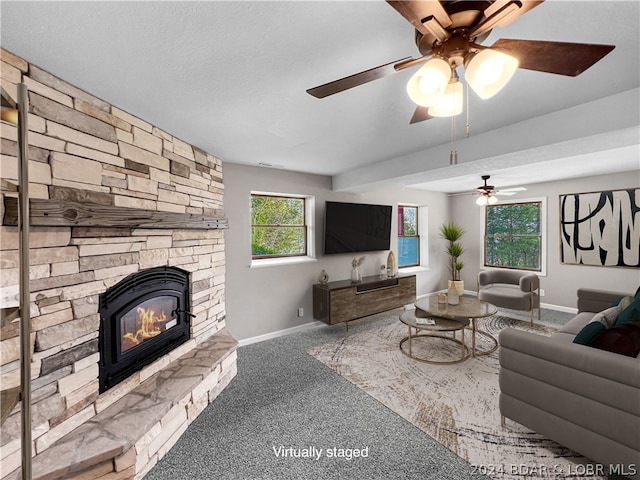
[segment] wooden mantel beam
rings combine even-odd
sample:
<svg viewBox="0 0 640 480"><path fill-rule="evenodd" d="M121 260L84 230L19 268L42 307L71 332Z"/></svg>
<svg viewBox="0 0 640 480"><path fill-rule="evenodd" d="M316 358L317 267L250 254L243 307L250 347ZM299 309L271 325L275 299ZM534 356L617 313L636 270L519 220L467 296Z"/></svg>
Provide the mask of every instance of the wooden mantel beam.
<svg viewBox="0 0 640 480"><path fill-rule="evenodd" d="M193 229L228 229L228 218L182 213L154 211L124 207L108 206L86 202L81 203L63 200L47 199L30 199L30 226L76 226L105 227L110 228L119 227ZM18 218L18 203L16 198L4 196L5 213L3 219L3 225L16 227Z"/></svg>

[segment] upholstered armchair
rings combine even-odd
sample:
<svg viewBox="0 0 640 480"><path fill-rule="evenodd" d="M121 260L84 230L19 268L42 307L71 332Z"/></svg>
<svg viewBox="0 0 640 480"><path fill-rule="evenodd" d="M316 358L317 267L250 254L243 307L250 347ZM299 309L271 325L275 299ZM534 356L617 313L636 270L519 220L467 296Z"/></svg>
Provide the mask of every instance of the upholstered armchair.
<svg viewBox="0 0 640 480"><path fill-rule="evenodd" d="M534 273L527 273L511 270L494 269L480 272L478 276L478 299L488 302L497 306L510 309L528 311L530 314L530 321L533 325L533 312L534 308L538 308L538 320L540 320L540 310L539 277Z"/></svg>

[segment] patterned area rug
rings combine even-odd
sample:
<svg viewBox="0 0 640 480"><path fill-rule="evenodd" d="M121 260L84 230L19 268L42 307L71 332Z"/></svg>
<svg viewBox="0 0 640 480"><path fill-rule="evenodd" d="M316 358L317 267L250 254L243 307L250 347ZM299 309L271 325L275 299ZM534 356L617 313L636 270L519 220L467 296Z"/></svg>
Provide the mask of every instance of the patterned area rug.
<svg viewBox="0 0 640 480"><path fill-rule="evenodd" d="M491 354L473 357L461 363L450 365L435 365L423 363L410 358L399 350L399 341L407 335L407 326L391 319L379 326L309 350L308 353L426 433L472 465L479 472L497 479L561 478L586 479L606 478L590 475L589 462L583 457L509 420L505 428L501 427L498 400L499 391L498 380L499 367L497 350ZM413 342L412 354L437 359L459 358L461 346L441 339L419 338ZM500 329L511 326L549 336L554 328L540 325L531 326L526 322L497 315L478 322L481 328L497 338ZM492 344L483 335L477 335L477 350L490 350ZM471 346L471 332L465 329L465 343Z"/></svg>

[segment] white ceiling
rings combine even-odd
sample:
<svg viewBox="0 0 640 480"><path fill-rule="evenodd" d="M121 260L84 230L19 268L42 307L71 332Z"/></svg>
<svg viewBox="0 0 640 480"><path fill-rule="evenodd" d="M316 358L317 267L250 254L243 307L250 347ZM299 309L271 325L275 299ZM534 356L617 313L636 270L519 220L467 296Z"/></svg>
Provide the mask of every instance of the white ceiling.
<svg viewBox="0 0 640 480"><path fill-rule="evenodd" d="M617 46L612 53L576 78L519 70L507 87L494 98L483 101L469 94L471 137L464 138L466 115L456 116L458 166L448 167L452 122L448 119L434 119L414 125L407 124L415 107L406 94L405 85L413 71L407 71L319 100L305 93L308 88L408 56L418 57L411 25L384 1L326 1L74 2L1 2L1 46L79 87L219 157L226 162L272 165L277 168L334 176L334 188L355 191L387 185L402 185L456 193L480 185L480 174L492 174L492 183L501 187L618 171L639 171L638 118L640 19L639 1L547 1L505 28L495 29L484 43L490 46L498 37L610 44ZM611 95L620 103L611 113L605 109Z"/></svg>

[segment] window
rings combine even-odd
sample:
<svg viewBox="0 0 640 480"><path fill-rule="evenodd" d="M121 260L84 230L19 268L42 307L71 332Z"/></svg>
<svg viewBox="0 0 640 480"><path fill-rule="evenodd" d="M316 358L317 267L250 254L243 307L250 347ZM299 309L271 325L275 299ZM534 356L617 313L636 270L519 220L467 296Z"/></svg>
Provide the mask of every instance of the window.
<svg viewBox="0 0 640 480"><path fill-rule="evenodd" d="M398 267L416 266L420 264L420 241L418 219L418 207L414 206L398 205Z"/></svg>
<svg viewBox="0 0 640 480"><path fill-rule="evenodd" d="M486 206L484 245L484 266L539 271L543 270L543 255L544 245L543 238L544 218L543 201L532 201L531 202L507 203Z"/></svg>
<svg viewBox="0 0 640 480"><path fill-rule="evenodd" d="M252 259L260 259L301 256L307 256L308 242L307 207L305 197L281 196L262 194L251 194L251 239Z"/></svg>

